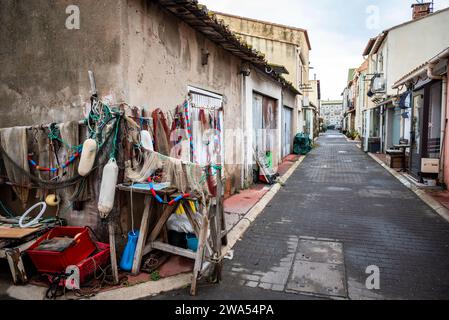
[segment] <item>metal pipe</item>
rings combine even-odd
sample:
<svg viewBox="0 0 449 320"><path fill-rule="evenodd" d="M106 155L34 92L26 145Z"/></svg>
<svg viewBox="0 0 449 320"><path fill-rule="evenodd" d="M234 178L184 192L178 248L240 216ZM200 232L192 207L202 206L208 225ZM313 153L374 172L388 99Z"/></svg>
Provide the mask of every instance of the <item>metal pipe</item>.
<svg viewBox="0 0 449 320"><path fill-rule="evenodd" d="M441 138L442 136L440 150L441 150L440 157L440 172L439 174L441 183L445 183L444 174L444 165L446 148L447 132L446 133L447 127L447 120L448 122L447 115L448 117L447 110L447 75L443 76L442 101L441 130Z"/></svg>

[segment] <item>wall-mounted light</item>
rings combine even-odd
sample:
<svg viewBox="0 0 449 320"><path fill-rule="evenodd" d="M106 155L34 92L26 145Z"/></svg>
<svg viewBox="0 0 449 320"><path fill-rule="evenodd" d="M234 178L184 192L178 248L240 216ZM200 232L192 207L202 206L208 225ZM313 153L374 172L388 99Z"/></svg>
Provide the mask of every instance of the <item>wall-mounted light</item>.
<svg viewBox="0 0 449 320"><path fill-rule="evenodd" d="M245 63L241 63L243 64L241 65L239 74L243 74L241 75L248 77L246 76L250 76L251 72L250 64L246 62Z"/></svg>
<svg viewBox="0 0 449 320"><path fill-rule="evenodd" d="M203 66L208 65L208 61L210 54L208 50L206 49L202 49L201 52L201 61Z"/></svg>

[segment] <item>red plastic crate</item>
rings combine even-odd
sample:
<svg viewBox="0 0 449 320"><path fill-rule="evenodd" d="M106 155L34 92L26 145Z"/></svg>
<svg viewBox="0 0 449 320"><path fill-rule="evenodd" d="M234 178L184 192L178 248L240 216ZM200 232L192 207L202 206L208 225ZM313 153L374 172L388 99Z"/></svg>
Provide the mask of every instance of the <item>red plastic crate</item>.
<svg viewBox="0 0 449 320"><path fill-rule="evenodd" d="M99 267L104 268L108 263L110 259L110 248L109 244L105 244L103 243L97 242L97 247L99 251L97 253L81 262L77 266L80 272L80 283L83 284L96 272L99 272Z"/></svg>
<svg viewBox="0 0 449 320"><path fill-rule="evenodd" d="M26 251L39 273L64 273L68 265L77 265L92 254L97 249L90 237L88 227L56 227L45 234L41 237ZM77 239L75 243L64 251L62 252L45 251L35 250L40 244L44 240L55 238L56 237L68 237Z"/></svg>

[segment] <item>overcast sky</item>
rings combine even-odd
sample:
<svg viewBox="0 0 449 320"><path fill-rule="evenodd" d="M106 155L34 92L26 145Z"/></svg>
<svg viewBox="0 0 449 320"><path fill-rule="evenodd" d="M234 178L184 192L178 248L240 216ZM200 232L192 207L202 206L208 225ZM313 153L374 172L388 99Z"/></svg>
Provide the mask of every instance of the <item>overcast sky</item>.
<svg viewBox="0 0 449 320"><path fill-rule="evenodd" d="M322 85L322 99L340 99L347 78L348 68L357 67L362 63L362 52L369 38L390 27L411 19L411 4L417 2L413 0L348 0L344 1L326 0L199 0L199 2L206 5L209 9L293 26L307 29L309 34L312 48L310 59L313 69L310 74L311 78L316 74ZM449 6L449 0L435 0L435 11Z"/></svg>

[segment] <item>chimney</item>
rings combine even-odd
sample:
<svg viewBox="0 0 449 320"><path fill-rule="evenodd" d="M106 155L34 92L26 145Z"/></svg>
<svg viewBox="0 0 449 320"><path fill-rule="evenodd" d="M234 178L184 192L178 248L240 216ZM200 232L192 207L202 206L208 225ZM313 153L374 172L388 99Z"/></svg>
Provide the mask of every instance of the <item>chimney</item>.
<svg viewBox="0 0 449 320"><path fill-rule="evenodd" d="M413 20L421 18L430 14L433 10L433 3L431 2L428 2L424 3L420 3L412 4L412 16Z"/></svg>

